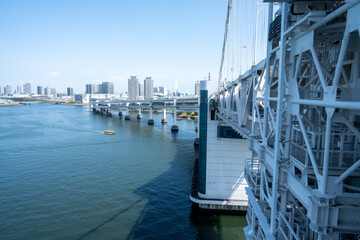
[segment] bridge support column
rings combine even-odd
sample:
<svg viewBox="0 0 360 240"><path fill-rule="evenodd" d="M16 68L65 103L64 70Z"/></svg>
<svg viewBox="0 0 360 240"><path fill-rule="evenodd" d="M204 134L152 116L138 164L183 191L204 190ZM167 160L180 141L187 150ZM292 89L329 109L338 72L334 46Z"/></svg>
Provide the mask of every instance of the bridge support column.
<svg viewBox="0 0 360 240"><path fill-rule="evenodd" d="M107 113L107 117L112 117L111 106L111 104L108 104L107 111L106 115Z"/></svg>
<svg viewBox="0 0 360 240"><path fill-rule="evenodd" d="M177 113L176 104L176 100L174 100L174 112L173 110L174 115L173 124L171 128L171 131L174 132L178 132L179 130L177 123Z"/></svg>
<svg viewBox="0 0 360 240"><path fill-rule="evenodd" d="M153 114L153 110L152 105L150 105L149 112L149 116L148 125L154 125Z"/></svg>
<svg viewBox="0 0 360 240"><path fill-rule="evenodd" d="M138 119L142 119L141 111L140 104L139 106L137 118Z"/></svg>
<svg viewBox="0 0 360 240"><path fill-rule="evenodd" d="M118 117L119 116L121 119L123 115L122 109L119 109Z"/></svg>
<svg viewBox="0 0 360 240"><path fill-rule="evenodd" d="M163 113L163 117L161 121L164 125L165 124L167 123L166 114L166 108L164 108Z"/></svg>
<svg viewBox="0 0 360 240"><path fill-rule="evenodd" d="M200 121L199 117L199 113L198 111L198 116L197 127L196 125L195 130L197 134L197 136L194 141L194 146L197 147L199 146L199 130L198 132L199 128L199 119Z"/></svg>
<svg viewBox="0 0 360 240"><path fill-rule="evenodd" d="M130 120L129 109L129 103L127 103L126 106L126 111L125 120Z"/></svg>

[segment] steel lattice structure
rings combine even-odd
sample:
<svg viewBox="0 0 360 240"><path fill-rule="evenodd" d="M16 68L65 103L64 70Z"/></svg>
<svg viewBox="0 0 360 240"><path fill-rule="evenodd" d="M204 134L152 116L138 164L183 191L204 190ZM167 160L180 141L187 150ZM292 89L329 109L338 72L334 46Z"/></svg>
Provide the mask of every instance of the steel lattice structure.
<svg viewBox="0 0 360 240"><path fill-rule="evenodd" d="M217 101L218 107L217 117L248 139L253 158L247 161L245 173L249 187L247 191L249 202L247 217L249 225L244 231L249 238L266 239L358 239L360 232L360 61L360 0L348 1L283 1L277 14L273 17L272 0L269 4L269 38L267 48L267 58L241 76L235 81L219 90L213 98Z"/></svg>

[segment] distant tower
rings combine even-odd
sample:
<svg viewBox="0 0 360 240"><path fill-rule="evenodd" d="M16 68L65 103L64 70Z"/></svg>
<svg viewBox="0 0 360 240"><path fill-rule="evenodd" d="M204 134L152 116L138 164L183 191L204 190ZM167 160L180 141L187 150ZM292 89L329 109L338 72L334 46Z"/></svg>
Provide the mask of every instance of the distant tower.
<svg viewBox="0 0 360 240"><path fill-rule="evenodd" d="M45 87L47 88L44 88L44 95L45 95L49 96L51 93L51 91L49 87Z"/></svg>
<svg viewBox="0 0 360 240"><path fill-rule="evenodd" d="M23 93L26 94L31 94L31 84L29 83L25 83L23 86Z"/></svg>
<svg viewBox="0 0 360 240"><path fill-rule="evenodd" d="M17 92L15 93L19 94L23 93L21 91L21 86L17 86Z"/></svg>
<svg viewBox="0 0 360 240"><path fill-rule="evenodd" d="M43 87L41 86L37 86L37 94L39 95L43 95Z"/></svg>
<svg viewBox="0 0 360 240"><path fill-rule="evenodd" d="M107 94L114 94L114 83L112 82L102 82L102 93Z"/></svg>
<svg viewBox="0 0 360 240"><path fill-rule="evenodd" d="M175 84L175 92L174 90L176 97L178 93L178 84L176 79Z"/></svg>
<svg viewBox="0 0 360 240"><path fill-rule="evenodd" d="M144 81L144 99L153 99L153 79L152 81L151 77L146 77L146 79Z"/></svg>
<svg viewBox="0 0 360 240"><path fill-rule="evenodd" d="M4 93L7 94L12 94L11 86L8 85L7 84L5 88L4 86Z"/></svg>
<svg viewBox="0 0 360 240"><path fill-rule="evenodd" d="M139 96L144 96L144 84L143 83L139 83Z"/></svg>
<svg viewBox="0 0 360 240"><path fill-rule="evenodd" d="M195 86L195 95L199 97L200 95L200 81L196 81Z"/></svg>
<svg viewBox="0 0 360 240"><path fill-rule="evenodd" d="M67 89L67 96L73 96L74 95L73 92L73 88L69 87Z"/></svg>
<svg viewBox="0 0 360 240"><path fill-rule="evenodd" d="M135 77L137 76L131 76L129 80L128 78L128 99L131 100L135 100L139 99L139 80Z"/></svg>

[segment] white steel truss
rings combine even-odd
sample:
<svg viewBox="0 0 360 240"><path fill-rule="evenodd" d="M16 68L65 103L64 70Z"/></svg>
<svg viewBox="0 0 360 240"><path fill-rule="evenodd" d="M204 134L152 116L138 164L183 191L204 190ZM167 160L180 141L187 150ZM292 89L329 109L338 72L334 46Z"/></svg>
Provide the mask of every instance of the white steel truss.
<svg viewBox="0 0 360 240"><path fill-rule="evenodd" d="M246 164L245 174L249 185L248 189L249 203L247 218L249 225L246 229L246 236L261 239L359 239L360 229L360 61L360 0L342 1L282 1L280 8L273 19L272 0L269 9L269 28L276 29L269 34L267 58L252 68L233 82L219 90L215 96L218 106L217 116L247 139L254 156Z"/></svg>

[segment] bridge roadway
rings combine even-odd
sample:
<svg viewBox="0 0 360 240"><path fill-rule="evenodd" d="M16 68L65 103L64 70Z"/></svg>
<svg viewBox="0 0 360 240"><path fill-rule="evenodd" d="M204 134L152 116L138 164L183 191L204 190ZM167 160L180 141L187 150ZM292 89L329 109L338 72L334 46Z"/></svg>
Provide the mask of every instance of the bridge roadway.
<svg viewBox="0 0 360 240"><path fill-rule="evenodd" d="M149 115L148 124L153 126L154 122L153 117L153 110L158 110L163 109L163 114L162 123L167 123L166 112L167 109L172 109L174 114L174 121L171 130L174 131L178 131L177 120L177 111L186 112L199 112L199 98L195 97L190 98L173 98L157 99L135 100L122 100L118 99L114 100L92 100L90 106L94 113L105 113L109 116L112 116L112 111L118 111L119 118L124 115L123 111L125 110L125 120L130 120L129 112L132 110L138 110L137 120L142 118L142 109L149 110Z"/></svg>

